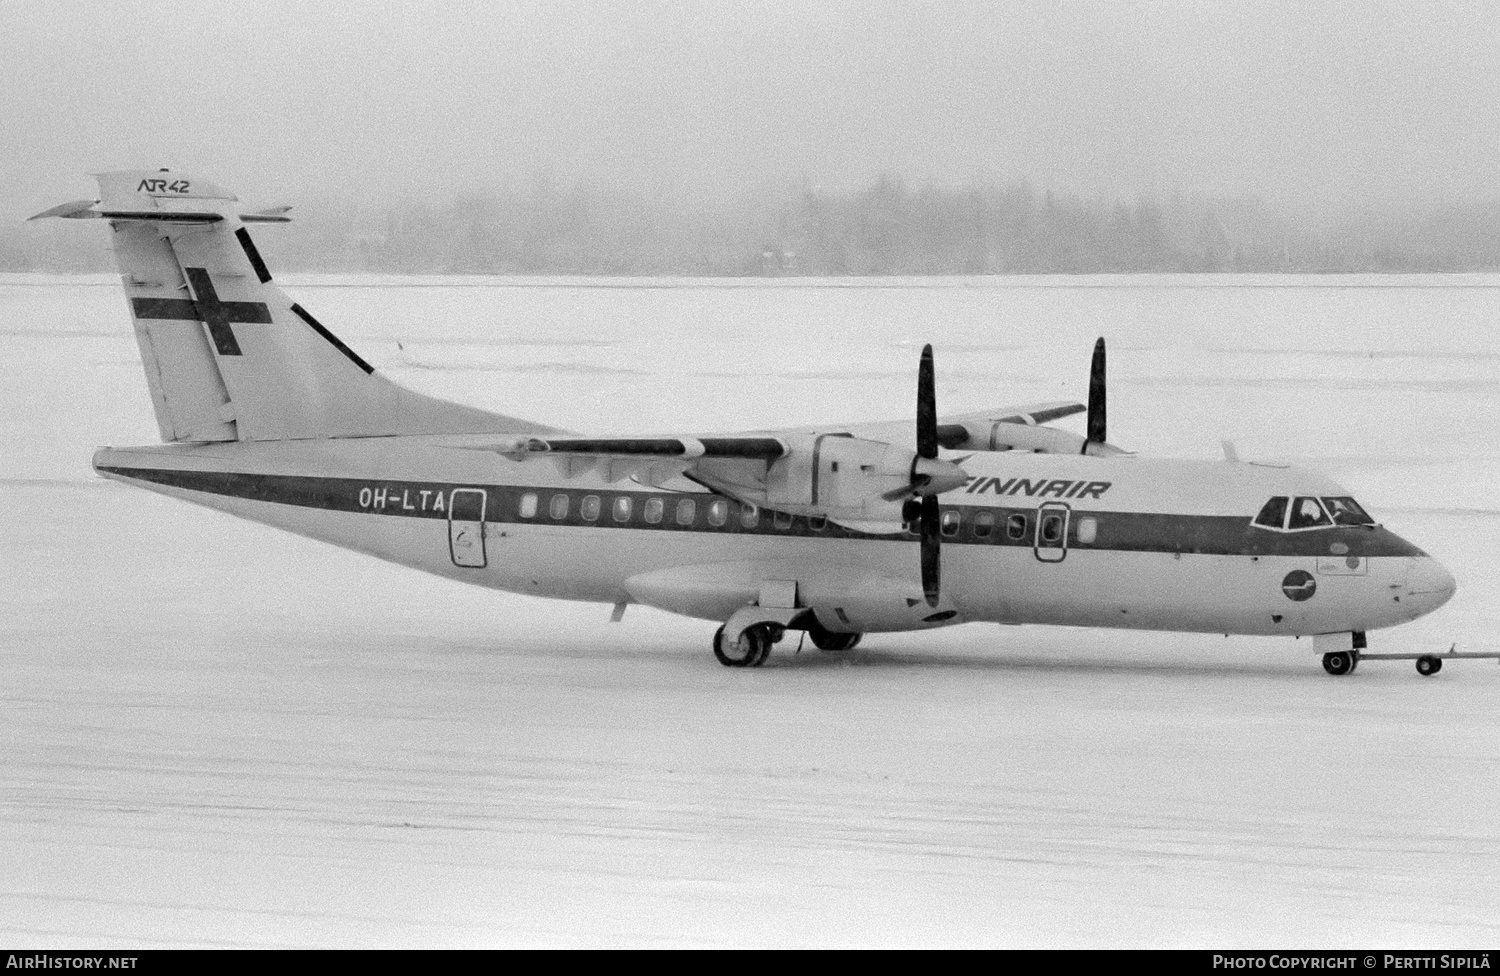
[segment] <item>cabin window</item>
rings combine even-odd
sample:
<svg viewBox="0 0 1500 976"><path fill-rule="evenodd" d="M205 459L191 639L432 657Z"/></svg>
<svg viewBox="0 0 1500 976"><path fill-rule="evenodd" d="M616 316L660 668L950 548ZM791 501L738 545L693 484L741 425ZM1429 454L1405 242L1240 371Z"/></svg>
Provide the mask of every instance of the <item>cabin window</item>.
<svg viewBox="0 0 1500 976"><path fill-rule="evenodd" d="M723 499L714 499L707 507L707 520L710 525L716 527L722 526L726 523L728 514L728 503Z"/></svg>
<svg viewBox="0 0 1500 976"><path fill-rule="evenodd" d="M1328 525L1332 524L1317 498L1308 496L1302 496L1295 499L1288 524L1289 529L1302 529Z"/></svg>
<svg viewBox="0 0 1500 976"><path fill-rule="evenodd" d="M1028 527L1028 518L1022 514L1013 514L1006 519L1006 532L1009 539L1016 540L1021 540L1027 535Z"/></svg>
<svg viewBox="0 0 1500 976"><path fill-rule="evenodd" d="M1285 496L1277 496L1270 499L1263 507L1254 520L1254 525L1274 529L1282 529L1285 524L1285 518L1289 499Z"/></svg>
<svg viewBox="0 0 1500 976"><path fill-rule="evenodd" d="M616 498L612 507L613 517L616 522L628 522L631 518L633 506L632 497L623 495Z"/></svg>
<svg viewBox="0 0 1500 976"><path fill-rule="evenodd" d="M779 511L775 513L774 522L775 528L782 530L790 529L793 522L793 515Z"/></svg>
<svg viewBox="0 0 1500 976"><path fill-rule="evenodd" d="M597 519L600 513L601 505L599 496L595 495L590 495L582 499L580 507L580 514L583 519L589 521L593 521Z"/></svg>
<svg viewBox="0 0 1500 976"><path fill-rule="evenodd" d="M1040 539L1043 544L1056 544L1062 539L1063 523L1062 515L1049 514L1042 517L1040 529Z"/></svg>
<svg viewBox="0 0 1500 976"><path fill-rule="evenodd" d="M1098 524L1096 519L1092 517L1085 517L1079 521L1077 529L1077 541L1081 544L1092 544L1096 541Z"/></svg>
<svg viewBox="0 0 1500 976"><path fill-rule="evenodd" d="M1334 497L1326 496L1321 499L1325 507L1335 524L1342 525L1375 525L1374 521L1352 497Z"/></svg>
<svg viewBox="0 0 1500 976"><path fill-rule="evenodd" d="M740 513L740 523L744 529L753 529L757 527L759 520L759 512L756 506L749 504L744 504Z"/></svg>
<svg viewBox="0 0 1500 976"><path fill-rule="evenodd" d="M975 517L973 524L973 533L976 538L986 538L991 534L994 522L994 514L990 512L980 512Z"/></svg>
<svg viewBox="0 0 1500 976"><path fill-rule="evenodd" d="M519 507L519 515L523 518L531 518L535 516L538 508L538 497L536 493L532 492L528 492L522 496Z"/></svg>
<svg viewBox="0 0 1500 976"><path fill-rule="evenodd" d="M559 520L566 518L569 510L569 496L565 493L558 493L552 497L550 505L550 513L552 518Z"/></svg>
<svg viewBox="0 0 1500 976"><path fill-rule="evenodd" d="M826 528L827 522L827 517L823 515L819 515L809 517L809 529L816 532L822 532Z"/></svg>
<svg viewBox="0 0 1500 976"><path fill-rule="evenodd" d="M664 514L664 503L662 499L658 497L654 497L647 500L644 507L644 518L647 523L652 524L657 524L661 522Z"/></svg>
<svg viewBox="0 0 1500 976"><path fill-rule="evenodd" d="M676 523L682 526L689 526L693 524L696 513L696 502L692 499L681 499L678 504L676 512Z"/></svg>
<svg viewBox="0 0 1500 976"><path fill-rule="evenodd" d="M940 521L941 535L952 537L957 535L961 524L961 513L954 509L949 509L942 512Z"/></svg>

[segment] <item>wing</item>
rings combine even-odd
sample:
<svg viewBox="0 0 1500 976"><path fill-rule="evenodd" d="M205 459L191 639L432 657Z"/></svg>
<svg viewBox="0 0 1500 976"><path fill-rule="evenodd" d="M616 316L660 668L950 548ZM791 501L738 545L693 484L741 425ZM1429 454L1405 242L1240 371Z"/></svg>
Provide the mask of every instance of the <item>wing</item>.
<svg viewBox="0 0 1500 976"><path fill-rule="evenodd" d="M453 448L494 452L517 461L541 457L552 457L566 478L597 470L611 483L626 478L657 486L693 470L721 471L738 467L764 472L770 465L795 453L803 440L831 434L902 447L914 443L914 426L907 420L713 435L620 438L553 435L450 443ZM1007 407L938 418L939 444L948 449L1004 450L1016 447L1077 451L1077 435L1054 429L1035 430L1051 421L1086 411L1083 404L1064 401Z"/></svg>

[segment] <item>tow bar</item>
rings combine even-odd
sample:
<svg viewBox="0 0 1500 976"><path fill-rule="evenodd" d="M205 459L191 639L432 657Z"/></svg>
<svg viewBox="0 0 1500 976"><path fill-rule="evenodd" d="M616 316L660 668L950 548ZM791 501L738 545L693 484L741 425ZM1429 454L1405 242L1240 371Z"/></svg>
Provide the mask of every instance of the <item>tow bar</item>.
<svg viewBox="0 0 1500 976"><path fill-rule="evenodd" d="M1439 672L1445 661L1456 659L1494 659L1500 662L1500 652L1456 652L1456 641L1445 654L1398 653L1372 653L1364 651L1356 652L1359 660L1414 660L1416 669L1422 676L1430 676Z"/></svg>

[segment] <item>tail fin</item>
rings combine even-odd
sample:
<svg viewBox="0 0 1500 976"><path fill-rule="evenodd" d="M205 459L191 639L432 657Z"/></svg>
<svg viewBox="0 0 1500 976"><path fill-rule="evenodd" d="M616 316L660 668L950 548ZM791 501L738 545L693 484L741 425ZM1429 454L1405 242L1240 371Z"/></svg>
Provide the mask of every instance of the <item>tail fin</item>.
<svg viewBox="0 0 1500 976"><path fill-rule="evenodd" d="M66 204L37 215L110 220L115 251L163 441L218 441L537 431L538 425L417 394L387 380L276 286L245 225L254 222L286 222L285 208L242 214L235 196L209 183L164 170L100 173L101 200Z"/></svg>

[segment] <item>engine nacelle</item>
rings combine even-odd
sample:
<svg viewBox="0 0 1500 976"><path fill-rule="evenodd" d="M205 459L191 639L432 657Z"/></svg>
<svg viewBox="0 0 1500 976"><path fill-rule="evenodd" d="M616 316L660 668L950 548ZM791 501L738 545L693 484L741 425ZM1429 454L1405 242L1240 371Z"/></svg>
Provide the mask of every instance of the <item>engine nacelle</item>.
<svg viewBox="0 0 1500 976"><path fill-rule="evenodd" d="M767 474L765 505L776 510L824 514L835 519L901 522L901 492L911 485L915 452L887 443L833 434L819 434L796 439L788 456L772 464Z"/></svg>
<svg viewBox="0 0 1500 976"><path fill-rule="evenodd" d="M1003 421L970 420L959 423L943 425L944 446L957 450L988 451L1002 451L1017 450L1056 454L1086 454L1096 456L1110 456L1126 453L1120 449L1107 443L1091 442L1081 435L1052 427Z"/></svg>
<svg viewBox="0 0 1500 976"><path fill-rule="evenodd" d="M867 531L899 531L903 520L903 504L914 494L933 494L963 485L967 476L952 462L920 459L912 450L887 443L838 434L809 434L784 437L789 449L787 455L770 463L759 477L750 477L746 464L705 459L695 466L695 477L714 488L743 501L790 514L825 517L843 524L856 523Z"/></svg>

